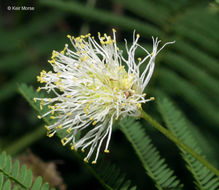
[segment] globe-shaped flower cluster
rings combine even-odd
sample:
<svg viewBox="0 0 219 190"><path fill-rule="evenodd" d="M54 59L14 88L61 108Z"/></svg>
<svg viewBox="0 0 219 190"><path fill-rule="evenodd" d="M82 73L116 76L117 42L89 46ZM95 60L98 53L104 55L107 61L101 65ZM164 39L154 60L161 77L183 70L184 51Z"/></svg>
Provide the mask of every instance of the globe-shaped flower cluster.
<svg viewBox="0 0 219 190"><path fill-rule="evenodd" d="M141 104L153 100L153 97L146 99L146 94L143 92L149 81L153 73L155 65L155 59L160 50L167 44L173 42L168 42L159 50L157 49L160 42L157 38L153 40L153 49L151 53L137 43L140 36L133 34L133 43L129 49L126 42L127 59L123 56L123 52L117 47L116 38L116 32L113 28L113 37L98 33L99 44L90 34L80 36L75 38L69 35L67 37L69 38L73 48L69 48L67 44L62 52L53 51L51 60L47 61L51 64L53 71L47 72L43 70L37 78L37 80L44 85L36 90L44 90L53 95L49 98L34 98L35 101L40 101L40 107L42 110L44 105L49 107L50 111L38 117L41 118L49 115L54 121L52 125L45 126L48 131L48 136L51 137L59 130L66 130L67 134L61 141L63 145L70 143L72 149L76 150L80 148L83 151L88 150L84 161L88 161L95 152L95 155L92 164L96 163L102 145L105 144L105 148L104 152L108 153L110 140L114 121L127 116L139 117L141 113ZM145 57L136 59L135 52L137 48L141 48L145 53ZM142 73L140 67L145 67Z"/></svg>

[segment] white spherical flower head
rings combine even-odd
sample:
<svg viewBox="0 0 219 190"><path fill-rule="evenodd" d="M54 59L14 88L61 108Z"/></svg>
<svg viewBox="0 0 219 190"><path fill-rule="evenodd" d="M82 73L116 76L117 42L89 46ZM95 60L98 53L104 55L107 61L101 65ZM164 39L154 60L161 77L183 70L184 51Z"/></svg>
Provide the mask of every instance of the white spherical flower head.
<svg viewBox="0 0 219 190"><path fill-rule="evenodd" d="M143 92L151 77L154 69L156 56L165 45L173 42L168 42L159 50L157 49L160 42L157 38L153 40L153 51L150 53L137 43L140 36L134 33L132 46L129 49L126 42L126 50L128 55L127 59L123 57L122 52L117 46L115 32L113 28L113 37L107 36L105 33L102 37L98 32L99 43L89 34L75 38L69 35L67 36L70 40L74 50L66 45L62 52L53 51L52 58L49 62L53 68L53 72L42 71L37 80L41 83L45 83L44 87L39 87L38 92L41 88L49 93L52 92L53 98L34 98L35 101L39 100L41 110L46 104L51 110L38 118L41 118L50 115L50 119L54 119L54 123L47 127L49 137L53 136L58 130L67 130L67 135L61 141L63 145L70 143L72 148L76 150L80 148L83 151L88 148L87 155L84 160L87 162L95 152L93 164L97 161L100 150L104 140L105 148L104 152L109 153L108 149L112 131L113 121L126 116L140 117L141 111L141 104L153 100L153 97L146 99ZM146 56L136 62L135 57L135 51L138 47L145 51ZM144 71L140 73L140 66L146 65ZM127 65L127 70L123 67Z"/></svg>

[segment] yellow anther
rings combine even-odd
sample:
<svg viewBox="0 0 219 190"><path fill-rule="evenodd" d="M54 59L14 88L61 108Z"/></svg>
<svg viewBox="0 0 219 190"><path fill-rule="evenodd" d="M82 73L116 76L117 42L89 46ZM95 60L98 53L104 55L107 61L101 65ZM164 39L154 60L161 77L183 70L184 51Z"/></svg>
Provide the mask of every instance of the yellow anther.
<svg viewBox="0 0 219 190"><path fill-rule="evenodd" d="M40 104L44 104L44 100L42 98Z"/></svg>
<svg viewBox="0 0 219 190"><path fill-rule="evenodd" d="M90 65L91 69L95 66L93 64Z"/></svg>
<svg viewBox="0 0 219 190"><path fill-rule="evenodd" d="M50 116L51 119L55 119L55 116Z"/></svg>
<svg viewBox="0 0 219 190"><path fill-rule="evenodd" d="M82 148L81 151L84 152L86 151Z"/></svg>
<svg viewBox="0 0 219 190"><path fill-rule="evenodd" d="M84 111L87 115L88 113L87 108L85 106Z"/></svg>
<svg viewBox="0 0 219 190"><path fill-rule="evenodd" d="M68 33L67 38L71 39L71 34L70 36Z"/></svg>
<svg viewBox="0 0 219 190"><path fill-rule="evenodd" d="M68 112L67 115L68 116L72 115L72 113L70 112Z"/></svg>
<svg viewBox="0 0 219 190"><path fill-rule="evenodd" d="M59 71L57 74L58 79L60 77L61 73Z"/></svg>
<svg viewBox="0 0 219 190"><path fill-rule="evenodd" d="M144 92L143 97L146 97L147 94L145 93Z"/></svg>
<svg viewBox="0 0 219 190"><path fill-rule="evenodd" d="M138 37L136 38L140 38L140 34L135 35Z"/></svg>
<svg viewBox="0 0 219 190"><path fill-rule="evenodd" d="M59 129L62 129L62 125L59 125L55 128Z"/></svg>
<svg viewBox="0 0 219 190"><path fill-rule="evenodd" d="M69 139L67 137L63 137L65 138L61 139L61 142L64 147L66 143L66 141Z"/></svg>
<svg viewBox="0 0 219 190"><path fill-rule="evenodd" d="M67 133L71 133L72 128L69 128L65 131L67 131Z"/></svg>
<svg viewBox="0 0 219 190"><path fill-rule="evenodd" d="M49 99L48 99L50 103L52 100L50 97Z"/></svg>
<svg viewBox="0 0 219 190"><path fill-rule="evenodd" d="M75 145L72 145L71 148L71 150L75 150Z"/></svg>
<svg viewBox="0 0 219 190"><path fill-rule="evenodd" d="M91 124L93 125L96 125L97 121L95 121Z"/></svg>
<svg viewBox="0 0 219 190"><path fill-rule="evenodd" d="M40 74L42 75L47 73L46 72L45 70L44 70L42 70Z"/></svg>
<svg viewBox="0 0 219 190"><path fill-rule="evenodd" d="M89 74L89 75L92 79L94 76L93 74Z"/></svg>
<svg viewBox="0 0 219 190"><path fill-rule="evenodd" d="M43 107L40 103L40 110L44 109L43 108Z"/></svg>
<svg viewBox="0 0 219 190"><path fill-rule="evenodd" d="M80 58L81 62L87 61L86 60L90 57L86 56L82 58Z"/></svg>
<svg viewBox="0 0 219 190"><path fill-rule="evenodd" d="M93 120L95 119L92 117L90 117L91 122Z"/></svg>
<svg viewBox="0 0 219 190"><path fill-rule="evenodd" d="M143 59L139 58L141 57L137 58L139 62Z"/></svg>
<svg viewBox="0 0 219 190"><path fill-rule="evenodd" d="M43 126L48 130L50 130L47 125Z"/></svg>
<svg viewBox="0 0 219 190"><path fill-rule="evenodd" d="M39 119L43 118L39 115L36 117Z"/></svg>
<svg viewBox="0 0 219 190"><path fill-rule="evenodd" d="M105 153L110 153L110 151L108 150L104 150Z"/></svg>
<svg viewBox="0 0 219 190"><path fill-rule="evenodd" d="M106 41L105 44L111 44L113 42L110 40L108 41Z"/></svg>
<svg viewBox="0 0 219 190"><path fill-rule="evenodd" d="M72 97L72 95L68 95L65 97L70 98Z"/></svg>
<svg viewBox="0 0 219 190"><path fill-rule="evenodd" d="M35 98L32 99L34 100L32 101L37 102L37 99Z"/></svg>
<svg viewBox="0 0 219 190"><path fill-rule="evenodd" d="M55 107L54 106L50 106L50 109L55 110Z"/></svg>
<svg viewBox="0 0 219 190"><path fill-rule="evenodd" d="M84 162L88 163L88 161L86 157L84 158Z"/></svg>
<svg viewBox="0 0 219 190"><path fill-rule="evenodd" d="M36 91L39 92L41 89L39 86Z"/></svg>
<svg viewBox="0 0 219 190"><path fill-rule="evenodd" d="M96 164L96 161L92 161L92 164Z"/></svg>
<svg viewBox="0 0 219 190"><path fill-rule="evenodd" d="M155 100L155 97L150 97L150 100L153 100L151 101Z"/></svg>
<svg viewBox="0 0 219 190"><path fill-rule="evenodd" d="M142 109L142 107L140 103L135 104L139 107L138 108Z"/></svg>
<svg viewBox="0 0 219 190"><path fill-rule="evenodd" d="M115 32L116 32L116 29L112 28L112 31Z"/></svg>
<svg viewBox="0 0 219 190"><path fill-rule="evenodd" d="M120 66L119 69L122 70L124 69L124 66Z"/></svg>
<svg viewBox="0 0 219 190"><path fill-rule="evenodd" d="M79 37L76 37L75 40L78 41L82 38Z"/></svg>
<svg viewBox="0 0 219 190"><path fill-rule="evenodd" d="M122 106L126 106L126 103L123 103Z"/></svg>
<svg viewBox="0 0 219 190"><path fill-rule="evenodd" d="M39 83L42 79L40 76L37 76L37 80Z"/></svg>
<svg viewBox="0 0 219 190"><path fill-rule="evenodd" d="M59 86L59 82L54 82L54 84L58 87Z"/></svg>
<svg viewBox="0 0 219 190"><path fill-rule="evenodd" d="M100 32L98 32L98 36L101 36Z"/></svg>
<svg viewBox="0 0 219 190"><path fill-rule="evenodd" d="M50 138L54 136L54 133L50 133L48 130L47 135L49 138Z"/></svg>
<svg viewBox="0 0 219 190"><path fill-rule="evenodd" d="M59 54L53 50L52 55L51 59L52 58L53 59Z"/></svg>
<svg viewBox="0 0 219 190"><path fill-rule="evenodd" d="M89 109L90 106L88 102L86 105L87 110L88 109Z"/></svg>
<svg viewBox="0 0 219 190"><path fill-rule="evenodd" d="M47 61L50 63L56 65L55 63L55 59L51 59L53 60Z"/></svg>

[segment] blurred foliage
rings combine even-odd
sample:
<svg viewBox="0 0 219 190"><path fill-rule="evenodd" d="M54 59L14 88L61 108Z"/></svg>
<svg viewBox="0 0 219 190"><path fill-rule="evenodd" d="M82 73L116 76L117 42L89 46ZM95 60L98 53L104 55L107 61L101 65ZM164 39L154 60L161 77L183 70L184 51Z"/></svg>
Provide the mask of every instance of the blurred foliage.
<svg viewBox="0 0 219 190"><path fill-rule="evenodd" d="M42 178L43 177L39 176L34 180L33 179L33 175L31 170L27 168L26 164L21 166L19 161L17 159L12 165L12 158L4 152L0 154L0 164L1 162L0 169L0 189L5 190L9 190L13 188L13 190L23 189L40 190L49 190L49 184L47 183L42 184ZM51 190L54 190L54 188L51 188Z"/></svg>
<svg viewBox="0 0 219 190"><path fill-rule="evenodd" d="M158 36L163 42L175 40L176 43L159 54L154 75L146 91L149 94L159 98L155 102L146 104L142 108L163 124L163 118L169 130L174 130L174 125L169 125L169 118L171 122L177 121L177 114L174 118L175 111L167 112L172 109L172 104L177 106L180 111L180 117L186 118L186 124L179 125L183 128L185 126L190 129L190 133L197 138L197 143L208 160L217 168L219 157L218 147L219 121L219 87L219 53L219 34L219 11L217 1L191 0L178 0L174 1L164 0L134 0L109 0L103 1L97 0L90 4L91 0L43 0L35 1L19 0L1 2L0 29L0 104L0 148L15 156L24 151L28 146L36 154L44 160L61 160L57 167L68 189L85 189L89 188L102 189L107 186L111 187L127 183L127 188L131 183L124 178L120 183L116 181L116 174L121 176L120 171L127 173L127 179L132 179L132 183L140 189L156 189L150 175L145 175L145 168L141 167L138 157L134 152L120 130L115 130L111 142L111 154L103 157L96 168L83 164L76 154L61 146L58 138L47 139L41 126L42 122L37 120L31 108L17 92L17 84L22 82L30 84L36 87L36 77L41 69L50 70L47 60L50 56L53 49L61 50L68 41L65 35L70 34L76 36L88 30L95 36L98 32L109 33L112 27L117 28L118 40L121 44L121 50L124 46L124 37L131 43L133 30L136 30L141 36L140 42L143 47L151 47L152 41L150 36ZM174 170L174 174L180 179L186 189L195 189L194 180L199 190L203 180L195 177L194 172L198 172L189 156L181 152L190 170L186 169L185 164L178 153L177 147L156 131L144 121L140 120L136 130L146 131L147 135L158 150L161 157L165 159L169 169ZM15 5L35 6L35 11L8 11L7 6ZM165 93L168 98L170 105L162 99ZM103 187L95 180L93 176L100 180ZM113 167L108 162L112 162L117 166ZM137 52L139 57L143 56L141 52ZM144 155L141 160L145 166ZM194 144L188 141L189 145ZM108 182L115 182L113 185ZM24 93L28 93L27 89Z"/></svg>

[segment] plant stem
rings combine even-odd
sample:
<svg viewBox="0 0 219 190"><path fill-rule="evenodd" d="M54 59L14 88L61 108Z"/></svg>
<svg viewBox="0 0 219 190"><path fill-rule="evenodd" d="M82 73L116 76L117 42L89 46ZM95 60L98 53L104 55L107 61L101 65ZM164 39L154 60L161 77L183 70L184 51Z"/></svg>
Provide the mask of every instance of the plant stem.
<svg viewBox="0 0 219 190"><path fill-rule="evenodd" d="M0 173L2 173L10 179L14 181L16 183L22 187L22 189L25 188L23 189L28 189L28 187L27 187L18 180L9 174L4 171L5 170L0 169Z"/></svg>
<svg viewBox="0 0 219 190"><path fill-rule="evenodd" d="M175 143L180 147L190 154L199 161L205 166L219 177L219 171L214 167L206 160L197 153L195 152L189 147L181 141L171 133L165 128L156 121L149 115L143 111L141 113L141 117L144 119L169 139Z"/></svg>

